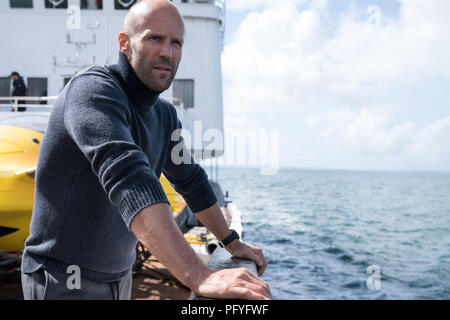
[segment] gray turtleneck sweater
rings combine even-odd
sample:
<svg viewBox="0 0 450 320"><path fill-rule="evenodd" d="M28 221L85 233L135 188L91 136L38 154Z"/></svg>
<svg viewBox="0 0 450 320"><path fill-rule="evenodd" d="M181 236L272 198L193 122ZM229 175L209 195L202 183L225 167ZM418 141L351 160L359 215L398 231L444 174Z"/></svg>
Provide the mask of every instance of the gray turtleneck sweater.
<svg viewBox="0 0 450 320"><path fill-rule="evenodd" d="M162 172L185 199L192 212L196 213L214 205L217 201L206 174L202 168L194 162L176 165L171 158L171 150L183 140L170 141L174 130L181 128L175 109L171 104L159 98L159 93L149 89L138 79L124 54L119 54L119 64L102 67L94 67L74 77L64 89L54 105L40 151L36 177L34 206L30 231L22 261L23 273L30 273L42 268L55 271L66 272L68 265L78 265L84 278L99 281L111 281L119 279L130 271L135 260L136 236L130 231L130 224L135 215L148 206L161 202L169 203L159 180Z"/></svg>

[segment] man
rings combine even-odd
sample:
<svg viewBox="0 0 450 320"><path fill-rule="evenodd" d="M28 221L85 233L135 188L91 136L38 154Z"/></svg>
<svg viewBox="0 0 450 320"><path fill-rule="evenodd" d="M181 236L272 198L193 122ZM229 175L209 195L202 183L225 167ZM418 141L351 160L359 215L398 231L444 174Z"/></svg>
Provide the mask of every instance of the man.
<svg viewBox="0 0 450 320"><path fill-rule="evenodd" d="M12 82L13 80L13 86L12 97L25 97L26 95L27 88L26 87L23 79L18 72L12 72L10 76L9 77ZM26 107L18 107L18 112L22 112L26 111ZM25 101L18 101L18 104L25 104ZM11 111L15 111L14 107Z"/></svg>
<svg viewBox="0 0 450 320"><path fill-rule="evenodd" d="M95 67L73 78L56 101L40 151L36 180L35 199L30 236L27 240L22 262L22 284L25 299L130 299L131 285L131 270L135 257L135 247L138 239L184 284L199 295L217 298L271 299L270 289L265 282L245 269L213 270L203 264L186 241L175 223L159 179L162 171L186 201L199 220L221 240L228 243L227 250L235 256L252 259L258 264L260 276L268 265L260 249L234 238L234 234L227 226L205 172L196 164L175 164L171 150L183 142L181 137L171 142L171 134L181 126L173 106L159 97L160 93L170 87L180 62L184 38L184 22L175 6L167 0L141 0L130 9L118 39L120 51L118 64L102 68ZM77 271L81 276L81 282L76 282Z"/></svg>

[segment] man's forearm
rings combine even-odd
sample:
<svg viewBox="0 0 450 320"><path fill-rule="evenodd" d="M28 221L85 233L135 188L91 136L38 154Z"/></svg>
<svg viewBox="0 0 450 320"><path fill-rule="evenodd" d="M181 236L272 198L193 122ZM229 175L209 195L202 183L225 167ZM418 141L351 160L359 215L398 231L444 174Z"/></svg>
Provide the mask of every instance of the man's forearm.
<svg viewBox="0 0 450 320"><path fill-rule="evenodd" d="M195 214L199 221L206 227L215 235L218 240L222 240L226 238L231 232L227 224L221 209L217 203L209 208L205 210L199 212Z"/></svg>
<svg viewBox="0 0 450 320"><path fill-rule="evenodd" d="M209 270L196 255L183 236L177 225L175 223L169 207L166 203L158 203L144 209L135 217L131 223L131 229L136 236L163 265L179 280L184 284L193 290L201 273L207 273Z"/></svg>

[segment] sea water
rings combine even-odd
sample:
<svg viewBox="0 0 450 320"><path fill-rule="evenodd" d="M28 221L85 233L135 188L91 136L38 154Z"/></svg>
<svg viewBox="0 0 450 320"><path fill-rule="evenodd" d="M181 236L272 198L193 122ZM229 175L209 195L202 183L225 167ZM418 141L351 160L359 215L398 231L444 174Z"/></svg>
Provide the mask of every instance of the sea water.
<svg viewBox="0 0 450 320"><path fill-rule="evenodd" d="M244 225L244 240L262 248L268 261L268 267L262 278L270 284L274 299L450 299L450 173L402 172L367 172L282 169L275 175L263 177L258 169L221 168L219 172L219 182L224 192L228 191L230 200L236 204L242 213Z"/></svg>

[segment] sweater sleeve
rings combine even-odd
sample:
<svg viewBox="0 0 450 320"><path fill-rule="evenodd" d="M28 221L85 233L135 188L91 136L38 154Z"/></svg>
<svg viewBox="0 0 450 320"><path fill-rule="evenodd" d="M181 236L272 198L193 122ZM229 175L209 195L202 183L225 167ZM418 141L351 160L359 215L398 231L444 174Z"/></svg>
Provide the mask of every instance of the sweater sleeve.
<svg viewBox="0 0 450 320"><path fill-rule="evenodd" d="M84 74L73 79L67 89L64 113L64 123L70 136L90 163L92 168L104 190L108 194L110 201L118 207L120 213L128 228L136 214L145 208L159 202L169 202L160 182L151 168L146 155L134 141L131 132L129 122L130 110L124 93L115 81L104 76Z"/></svg>
<svg viewBox="0 0 450 320"><path fill-rule="evenodd" d="M163 170L164 175L173 185L175 190L182 195L192 212L195 213L202 211L212 206L217 203L217 199L206 174L202 167L196 164L187 148L181 135L182 126L180 121L176 116L176 111L174 111L176 120L176 125L171 137L171 141L169 145L169 154Z"/></svg>

